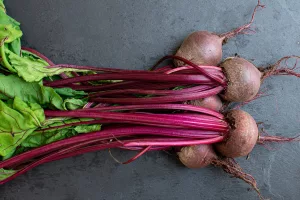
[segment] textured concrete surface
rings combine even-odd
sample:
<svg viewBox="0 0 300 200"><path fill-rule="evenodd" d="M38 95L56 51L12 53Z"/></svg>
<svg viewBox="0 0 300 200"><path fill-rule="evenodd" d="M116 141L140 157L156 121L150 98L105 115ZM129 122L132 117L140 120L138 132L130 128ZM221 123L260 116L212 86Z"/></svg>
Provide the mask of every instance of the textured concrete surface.
<svg viewBox="0 0 300 200"><path fill-rule="evenodd" d="M186 35L195 30L208 30L220 33L230 30L248 21L256 1L229 0L225 1L212 0L208 1L192 0L188 1L176 0L151 0L147 1L129 0L45 0L6 0L8 13L21 22L24 33L23 44L34 48L47 55L57 63L71 63L126 68L146 69L163 55L173 53ZM184 199L191 200L195 199L222 200L258 199L255 193L247 190L248 185L241 181L230 177L221 170L213 167L199 170L186 169L179 164L174 156L163 153L149 153L131 164L123 166L116 163L109 155L107 150L51 163L39 167L5 185L0 187L0 198L6 200L22 199L41 200L56 200L143 199ZM236 53L247 59L252 59L257 66L264 66L274 62L284 55L300 54L300 0L263 0L267 8L258 13L254 23L257 34L237 36L224 46L224 58ZM295 143L291 145L276 145L272 148L256 147L248 160L244 158L238 159L243 168L255 176L264 196L275 200L280 199L295 200L300 198L300 145ZM265 122L265 128L271 134L292 136L300 132L300 80L289 77L275 77L266 81L263 86L270 96L258 100L244 107L248 111L259 121ZM131 153L113 150L114 157L124 160L129 157Z"/></svg>

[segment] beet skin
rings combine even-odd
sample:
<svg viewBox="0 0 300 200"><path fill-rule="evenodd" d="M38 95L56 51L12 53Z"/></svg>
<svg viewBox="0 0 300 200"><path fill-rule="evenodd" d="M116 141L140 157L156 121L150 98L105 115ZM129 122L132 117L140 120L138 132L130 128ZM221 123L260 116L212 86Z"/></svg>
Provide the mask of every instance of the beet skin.
<svg viewBox="0 0 300 200"><path fill-rule="evenodd" d="M246 112L241 110L231 110L227 115L227 120L230 126L230 129L227 138L223 142L217 143L214 145L216 149L221 155L232 158L246 156L251 152L257 142L259 134L258 133L258 128L256 123L252 116Z"/></svg>

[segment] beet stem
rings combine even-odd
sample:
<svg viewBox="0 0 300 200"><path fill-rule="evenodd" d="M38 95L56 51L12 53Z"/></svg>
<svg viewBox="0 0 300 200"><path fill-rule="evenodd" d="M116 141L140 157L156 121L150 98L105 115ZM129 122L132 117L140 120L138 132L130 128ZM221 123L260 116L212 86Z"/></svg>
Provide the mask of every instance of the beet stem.
<svg viewBox="0 0 300 200"><path fill-rule="evenodd" d="M170 114L162 116L159 114L155 114L133 113L125 113L103 112L94 112L86 111L88 112L80 111L81 112L75 111L57 111L45 110L45 115L49 117L68 117L99 118L122 121L123 119L127 122L136 123L136 124L143 123L151 123L159 125L175 125L181 127L192 128L196 128L208 130L223 131L227 130L228 128L227 124L220 123L219 119L216 119L214 123L210 122L207 122L207 120L199 118L198 120L190 120L183 116L178 116Z"/></svg>
<svg viewBox="0 0 300 200"><path fill-rule="evenodd" d="M72 150L84 145L84 143L82 143L75 146L69 147L65 149L58 151L52 154L46 156L26 166L22 169L17 172L13 175L1 181L0 180L0 184L4 184L25 173L31 169L37 166L47 162L51 160L52 160L58 156L63 153L66 153ZM98 150L103 149L114 147L117 145L114 143L112 144L107 144L100 147L102 148L98 148Z"/></svg>
<svg viewBox="0 0 300 200"><path fill-rule="evenodd" d="M214 81L222 85L224 85L226 84L226 80L218 77L211 73L207 72L207 70L200 66L199 66L192 62L184 58L178 56L172 55L167 55L160 59L151 69L152 70L154 70L159 64L165 60L170 59L176 59L181 61L188 65L192 66L193 67L199 71L204 75L213 81Z"/></svg>
<svg viewBox="0 0 300 200"><path fill-rule="evenodd" d="M167 82L185 83L190 84L204 84L211 85L215 84L209 79L202 75L197 75L175 74L162 74L158 73L154 75L150 75L145 73L132 73L128 74L112 73L107 73L105 74L98 74L88 75L77 77L73 77L61 80L57 80L52 82L46 82L45 85L51 87L55 87L64 85L72 83L84 82L88 81L107 80L125 80L138 81Z"/></svg>
<svg viewBox="0 0 300 200"><path fill-rule="evenodd" d="M149 149L153 146L149 146L147 147L136 155L127 161L126 161L121 164L128 164L134 161L143 155L148 151L149 151Z"/></svg>
<svg viewBox="0 0 300 200"><path fill-rule="evenodd" d="M116 90L112 90L104 91L93 93L89 95L90 98L94 97L110 95L117 94L142 94L161 95L173 95L186 93L193 92L199 92L214 88L212 87L214 86L204 85L199 85L201 86L196 86L188 88L177 90L159 90L141 89L130 89Z"/></svg>
<svg viewBox="0 0 300 200"><path fill-rule="evenodd" d="M157 97L137 98L136 97L128 98L98 98L100 97L94 98L90 98L90 101L97 102L108 103L127 104L148 104L165 103L180 102L184 102L190 100L197 100L203 98L204 98L218 94L224 89L221 85L212 89L207 90L193 93L190 93L178 95L169 95Z"/></svg>
<svg viewBox="0 0 300 200"><path fill-rule="evenodd" d="M220 133L211 131L191 130L174 129L166 128L160 128L139 126L130 127L114 128L95 132L83 134L62 140L45 145L31 150L15 156L9 159L0 162L0 168L4 168L10 166L20 164L31 159L35 158L71 145L79 144L85 142L93 142L102 141L108 139L113 139L120 136L139 135L155 135L176 137L199 138L205 138L206 134L208 137L206 138L211 138L210 134L216 137L219 137Z"/></svg>
<svg viewBox="0 0 300 200"><path fill-rule="evenodd" d="M148 139L136 139L136 141L124 142L124 146L126 147L135 146L185 146L196 145L207 144L211 144L223 141L224 140L224 136L219 136L211 139L199 140L186 140L177 139L175 140L167 138L167 139L154 138Z"/></svg>
<svg viewBox="0 0 300 200"><path fill-rule="evenodd" d="M77 111L112 111L131 110L143 109L148 110L159 109L163 109L180 110L197 112L202 113L216 117L220 119L224 119L224 115L220 113L207 108L202 107L198 106L182 104L143 104L139 105L131 105L117 106L101 107L76 110Z"/></svg>
<svg viewBox="0 0 300 200"><path fill-rule="evenodd" d="M36 50L26 47L22 47L21 49L29 52L39 57L48 63L49 64L48 68L50 66L54 66L55 64L47 57L41 53ZM65 73L62 73L61 72L60 77L64 79L69 78Z"/></svg>
<svg viewBox="0 0 300 200"><path fill-rule="evenodd" d="M36 50L26 47L22 47L21 49L29 52L39 57L44 60L51 66L55 65L50 59L41 53Z"/></svg>

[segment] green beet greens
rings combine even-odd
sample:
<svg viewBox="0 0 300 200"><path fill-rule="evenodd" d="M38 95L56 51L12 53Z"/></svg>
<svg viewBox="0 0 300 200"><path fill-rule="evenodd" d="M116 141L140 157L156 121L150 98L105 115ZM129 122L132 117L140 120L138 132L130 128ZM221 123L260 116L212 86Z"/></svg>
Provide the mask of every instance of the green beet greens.
<svg viewBox="0 0 300 200"><path fill-rule="evenodd" d="M31 148L37 147L80 134L95 131L99 131L102 125L88 125L68 126L61 128L46 129L46 128L59 126L63 124L73 123L77 121L85 121L90 119L71 119L67 118L55 120L55 118L51 119L46 119L44 113L44 109L66 110L73 110L83 108L87 103L87 93L69 88L53 88L44 86L42 79L48 77L59 74L65 71L77 71L73 69L47 68L50 65L45 60L30 52L21 49L21 38L23 34L20 28L20 23L15 20L6 14L5 7L2 0L0 0L0 39L1 43L0 52L1 56L0 81L0 159L4 160L23 152ZM0 180L4 179L14 173L14 171L1 169L0 174Z"/></svg>

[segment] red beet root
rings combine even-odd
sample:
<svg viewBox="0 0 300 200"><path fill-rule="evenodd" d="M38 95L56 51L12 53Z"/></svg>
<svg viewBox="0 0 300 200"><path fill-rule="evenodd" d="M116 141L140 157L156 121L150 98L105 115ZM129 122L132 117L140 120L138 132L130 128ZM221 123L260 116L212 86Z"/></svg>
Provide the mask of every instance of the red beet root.
<svg viewBox="0 0 300 200"><path fill-rule="evenodd" d="M244 172L243 171L241 167L231 158L221 158L217 156L211 145L195 145L197 146L193 146L183 147L178 154L180 160L186 167L191 168L202 168L207 166L211 164L217 167L221 167L225 172L237 178L241 179L250 185L258 194L261 197L256 181L253 176Z"/></svg>
<svg viewBox="0 0 300 200"><path fill-rule="evenodd" d="M185 58L194 63L198 65L211 65L215 66L221 61L222 57L222 45L224 38L219 37L217 34L208 32L209 31L199 31L191 34L184 40L181 46L178 50L175 55L178 56ZM184 63L180 61L175 60L174 62L176 66L182 66Z"/></svg>
<svg viewBox="0 0 300 200"><path fill-rule="evenodd" d="M198 31L191 34L185 39L175 55L185 58L194 63L198 65L213 65L215 66L221 62L222 56L222 46L228 39L233 37L239 34L245 34L250 31L250 27L253 22L254 18L256 12L259 7L263 7L258 0L258 3L253 12L250 22L242 26L241 26L234 30L220 35L206 31ZM184 62L176 60L174 62L176 66L182 66Z"/></svg>
<svg viewBox="0 0 300 200"><path fill-rule="evenodd" d="M212 146L210 145L197 145L193 146L189 146L181 148L180 152L177 153L181 162L187 167L190 168L201 168L205 167L209 165L213 162L213 160L217 159L217 156L214 151Z"/></svg>
<svg viewBox="0 0 300 200"><path fill-rule="evenodd" d="M223 63L219 66L222 67L227 79L227 87L224 94L224 98L228 101L237 102L242 102L247 101L253 98L258 92L260 87L261 79L261 73L253 64L246 60L242 58L236 57L231 57L226 59Z"/></svg>
<svg viewBox="0 0 300 200"><path fill-rule="evenodd" d="M230 126L230 130L226 139L222 142L215 144L216 149L221 155L232 158L246 156L251 152L257 142L258 138L258 128L256 123L254 119L247 112L240 110L231 110L227 115L227 121Z"/></svg>
<svg viewBox="0 0 300 200"><path fill-rule="evenodd" d="M216 111L220 111L222 109L223 105L223 104L220 98L216 95L212 96L202 99L196 100L187 101L189 102L187 103L195 106L198 106L208 108Z"/></svg>
<svg viewBox="0 0 300 200"><path fill-rule="evenodd" d="M262 82L267 78L271 76L282 75L289 75L293 76L300 77L299 73L295 72L295 69L298 63L299 56L287 56L282 58L273 65L266 68L257 68L250 62L245 59L238 57L231 57L226 59L220 64L227 79L227 86L224 93L223 98L228 101L235 102L245 102L250 101L256 98ZM287 67L287 61L292 58L296 59L295 63L293 67Z"/></svg>

